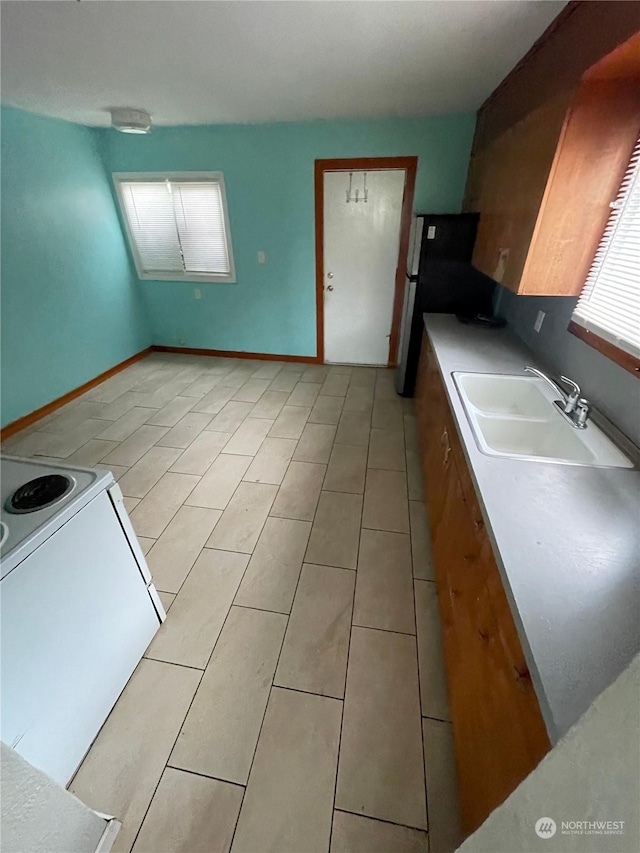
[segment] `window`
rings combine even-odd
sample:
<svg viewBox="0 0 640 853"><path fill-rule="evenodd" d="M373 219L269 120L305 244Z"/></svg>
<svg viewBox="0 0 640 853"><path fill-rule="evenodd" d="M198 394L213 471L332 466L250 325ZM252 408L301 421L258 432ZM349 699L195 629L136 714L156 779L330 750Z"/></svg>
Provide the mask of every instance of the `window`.
<svg viewBox="0 0 640 853"><path fill-rule="evenodd" d="M125 224L139 277L144 279L235 282L235 274L229 230L223 177L221 173L124 174L119 172L114 178Z"/></svg>
<svg viewBox="0 0 640 853"><path fill-rule="evenodd" d="M604 232L584 287L573 314L570 330L633 372L640 372L640 142L639 138Z"/></svg>

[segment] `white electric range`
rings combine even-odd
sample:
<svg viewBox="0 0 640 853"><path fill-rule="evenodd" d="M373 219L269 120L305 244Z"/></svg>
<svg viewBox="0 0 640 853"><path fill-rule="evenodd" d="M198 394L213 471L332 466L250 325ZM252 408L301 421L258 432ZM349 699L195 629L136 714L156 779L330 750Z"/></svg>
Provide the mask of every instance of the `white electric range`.
<svg viewBox="0 0 640 853"><path fill-rule="evenodd" d="M1 711L0 736L7 744L62 785L67 785L165 616L143 554L125 509L121 492L110 472L2 455L0 459L0 509Z"/></svg>

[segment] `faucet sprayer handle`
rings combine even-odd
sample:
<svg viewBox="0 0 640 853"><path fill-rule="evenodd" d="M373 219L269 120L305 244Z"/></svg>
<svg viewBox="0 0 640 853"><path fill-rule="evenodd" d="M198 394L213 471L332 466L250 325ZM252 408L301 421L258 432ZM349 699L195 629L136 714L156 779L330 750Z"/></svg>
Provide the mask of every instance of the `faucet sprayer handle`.
<svg viewBox="0 0 640 853"><path fill-rule="evenodd" d="M572 387L572 397L575 393L576 398L580 398L581 391L580 387L576 382L565 376L561 375L560 379L564 382Z"/></svg>
<svg viewBox="0 0 640 853"><path fill-rule="evenodd" d="M570 414L575 411L577 403L581 396L581 391L580 387L577 383L565 376L561 376L560 379L565 383L571 386L572 390L568 396L563 410L566 414Z"/></svg>

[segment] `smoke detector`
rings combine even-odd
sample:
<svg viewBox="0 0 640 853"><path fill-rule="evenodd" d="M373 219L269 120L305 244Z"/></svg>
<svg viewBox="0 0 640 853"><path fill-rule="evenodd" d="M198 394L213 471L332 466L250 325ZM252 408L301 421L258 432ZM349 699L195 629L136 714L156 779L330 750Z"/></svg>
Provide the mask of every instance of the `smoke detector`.
<svg viewBox="0 0 640 853"><path fill-rule="evenodd" d="M151 128L152 122L150 114L145 110L130 108L110 108L111 123L114 128L122 132L128 133L143 134L148 132Z"/></svg>

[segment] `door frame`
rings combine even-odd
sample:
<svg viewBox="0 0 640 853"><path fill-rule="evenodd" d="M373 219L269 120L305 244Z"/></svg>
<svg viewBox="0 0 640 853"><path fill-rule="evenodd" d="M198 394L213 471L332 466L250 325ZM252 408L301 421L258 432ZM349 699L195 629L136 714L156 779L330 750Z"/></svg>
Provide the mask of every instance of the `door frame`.
<svg viewBox="0 0 640 853"><path fill-rule="evenodd" d="M316 159L314 165L315 209L316 294L317 361L324 364L324 172L350 171L405 170L405 179L401 215L399 252L396 270L391 329L387 367L395 367L404 294L406 271L406 263L409 241L418 158L417 156L340 159Z"/></svg>

